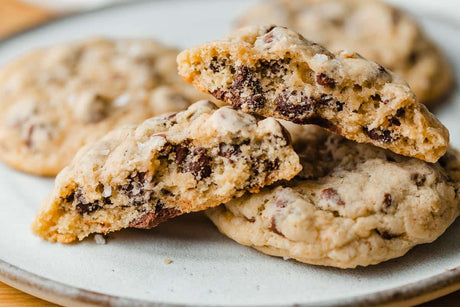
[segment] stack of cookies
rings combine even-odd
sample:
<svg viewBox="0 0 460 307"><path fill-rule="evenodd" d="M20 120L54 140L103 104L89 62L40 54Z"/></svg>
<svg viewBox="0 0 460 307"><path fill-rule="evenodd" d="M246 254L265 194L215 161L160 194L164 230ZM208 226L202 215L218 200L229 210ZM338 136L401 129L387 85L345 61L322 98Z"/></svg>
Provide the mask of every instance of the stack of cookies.
<svg viewBox="0 0 460 307"><path fill-rule="evenodd" d="M398 75L383 66L350 51L331 51L286 27L252 25L238 30L226 38L184 51L177 56L179 75L199 90L182 81L176 71L176 50L152 41L99 39L46 49L33 53L6 67L0 74L0 157L11 166L31 174L57 176L54 189L44 202L33 224L33 232L49 241L70 243L94 234L105 234L129 227L148 229L181 214L204 211L221 232L238 242L266 253L307 263L345 268L375 264L403 255L415 245L431 242L440 236L460 213L460 154L449 146L449 131L419 101L411 87ZM328 31L310 33L333 50L348 39L336 34L340 27L354 21L339 19L346 13L374 12L397 19L390 25L404 24L405 36L416 24L403 13L380 3L354 0L332 1L283 1L279 0L255 11L265 20L272 16L276 22L302 31L302 22L326 24L326 19L335 20ZM369 35L353 39L354 47L366 46L370 56L408 78L424 102L431 102L444 95L452 77L449 69L443 69L445 81L442 86L429 80L441 64L424 69L420 67L437 61L448 67L438 50L417 30L417 38L411 46L418 53L411 65L399 66L400 61L373 49L367 42ZM238 24L250 23L252 12L238 20Z"/></svg>

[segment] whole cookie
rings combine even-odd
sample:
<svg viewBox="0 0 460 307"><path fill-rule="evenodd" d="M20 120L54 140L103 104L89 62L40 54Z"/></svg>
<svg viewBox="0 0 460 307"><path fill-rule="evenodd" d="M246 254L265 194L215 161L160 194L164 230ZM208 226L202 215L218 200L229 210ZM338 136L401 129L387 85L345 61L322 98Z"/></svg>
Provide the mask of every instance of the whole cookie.
<svg viewBox="0 0 460 307"><path fill-rule="evenodd" d="M431 106L441 101L453 86L453 74L449 64L442 52L427 36L412 16L405 12L380 1L358 0L273 0L260 2L247 10L236 22L236 26L276 24L294 29L298 31L307 38L317 42L332 50L348 49L359 53L366 58L373 60L399 74L407 81L422 103Z"/></svg>
<svg viewBox="0 0 460 307"><path fill-rule="evenodd" d="M34 232L50 241L66 243L82 239L92 233L107 233L128 227L151 228L172 217L185 213L202 210L213 207L249 192L258 192L262 187L283 179L289 180L300 171L299 157L293 149L288 134L274 118L260 119L227 106L220 109L208 101L200 101L190 106L187 110L149 119L139 125L126 126L111 132L101 139L82 148L71 163L57 176L55 188L43 205L33 225Z"/></svg>
<svg viewBox="0 0 460 307"><path fill-rule="evenodd" d="M451 149L435 164L427 163L417 159L404 157L370 145L358 144L324 131L320 132L308 128L304 134L304 139L297 138L296 150L300 153L303 170L300 175L290 182L263 189L259 194L248 195L207 211L208 215L221 232L240 243L257 249L266 254L288 258L311 264L348 268L375 264L403 255L415 245L431 242L441 235L459 214L460 192L460 165L458 153Z"/></svg>
<svg viewBox="0 0 460 307"><path fill-rule="evenodd" d="M87 41L63 45L35 51L14 61L0 71L0 159L16 169L39 175L55 175L69 162L80 147L97 139L119 125L139 123L150 117L164 113L186 109L192 102L204 97L178 77L175 61L177 51L150 40L122 40L94 39Z"/></svg>

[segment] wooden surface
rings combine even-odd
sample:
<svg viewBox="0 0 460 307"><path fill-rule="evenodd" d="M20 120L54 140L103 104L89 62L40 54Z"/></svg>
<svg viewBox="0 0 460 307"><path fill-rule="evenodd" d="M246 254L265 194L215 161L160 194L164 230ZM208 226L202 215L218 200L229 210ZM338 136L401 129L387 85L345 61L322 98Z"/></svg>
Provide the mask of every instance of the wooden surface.
<svg viewBox="0 0 460 307"><path fill-rule="evenodd" d="M54 16L50 11L13 0L0 0L0 38L13 34L29 27L50 19ZM57 305L44 301L22 292L0 282L0 307L8 307L12 306L17 307L52 307ZM460 290L455 293L422 305L424 307L439 306L460 306Z"/></svg>

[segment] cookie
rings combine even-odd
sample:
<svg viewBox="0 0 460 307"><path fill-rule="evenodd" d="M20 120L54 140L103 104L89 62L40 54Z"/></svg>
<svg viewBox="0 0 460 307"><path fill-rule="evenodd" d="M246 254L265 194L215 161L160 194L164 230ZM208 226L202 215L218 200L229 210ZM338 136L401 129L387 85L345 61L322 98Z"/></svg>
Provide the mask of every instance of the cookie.
<svg viewBox="0 0 460 307"><path fill-rule="evenodd" d="M273 118L261 120L230 107L218 108L210 102L201 101L194 104L184 111L150 119L137 126L128 126L112 132L100 140L81 149L70 164L57 177L54 190L43 204L33 224L34 232L47 240L67 243L84 238L92 233L107 233L128 227L151 228L161 222L184 213L203 210L220 204L242 195L245 191L258 192L260 188L282 179L290 180L301 170L298 156L290 145L289 133Z"/></svg>
<svg viewBox="0 0 460 307"><path fill-rule="evenodd" d="M94 39L92 40L57 46L32 52L4 67L0 72L0 159L16 169L34 174L53 176L69 163L75 154L83 145L94 141L116 127L126 124L138 124L151 117L164 113L186 109L190 104L206 96L199 93L178 76L175 61L177 51L150 40L120 40Z"/></svg>
<svg viewBox="0 0 460 307"><path fill-rule="evenodd" d="M450 91L454 84L453 72L445 56L440 50L427 36L413 17L401 10L379 1L357 0L322 0L273 0L258 3L250 8L239 17L236 23L237 27L252 25L261 25L274 24L291 28L297 31L307 38L317 42L334 51L346 49L355 51L365 57L378 63L400 75L407 81L421 102L429 106L439 103Z"/></svg>
<svg viewBox="0 0 460 307"><path fill-rule="evenodd" d="M372 265L403 255L416 245L431 242L440 236L459 214L460 196L460 165L459 154L451 148L435 165L417 159L404 157L371 145L356 143L324 131L317 133L316 129L308 128L303 135L304 139L293 144L301 156L303 170L296 179L264 189L258 194L244 196L219 207L207 210L207 214L222 233L241 244L253 247L266 254L287 258L292 258L305 263L343 268Z"/></svg>
<svg viewBox="0 0 460 307"><path fill-rule="evenodd" d="M241 29L224 39L208 43L182 52L178 57L179 72L185 80L194 84L198 89L247 112L290 121L300 124L315 124L360 143L370 143L406 156L415 157L430 162L436 162L446 151L449 140L448 131L418 100L405 81L379 64L365 59L354 53L342 51L333 54L321 46L307 40L295 32L283 27L271 26L253 26Z"/></svg>

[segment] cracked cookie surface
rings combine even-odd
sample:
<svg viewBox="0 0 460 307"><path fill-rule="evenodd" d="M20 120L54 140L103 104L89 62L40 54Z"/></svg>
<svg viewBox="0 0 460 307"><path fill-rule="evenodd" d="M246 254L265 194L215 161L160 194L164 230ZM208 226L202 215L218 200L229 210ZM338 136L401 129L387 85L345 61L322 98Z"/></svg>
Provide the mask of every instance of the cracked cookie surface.
<svg viewBox="0 0 460 307"><path fill-rule="evenodd" d="M453 73L450 65L441 51L427 36L412 16L398 8L393 7L380 1L356 0L275 0L260 2L251 7L238 18L235 26L260 25L274 24L291 28L297 31L307 38L317 42L332 50L341 50L346 49L356 51L364 57L377 62L402 76L409 84L421 102L429 106L442 102L443 98L449 93L453 85Z"/></svg>
<svg viewBox="0 0 460 307"><path fill-rule="evenodd" d="M208 215L221 232L243 245L251 246L266 254L293 259L311 264L348 268L375 264L403 255L415 245L431 242L441 235L459 214L460 196L460 165L458 153L451 149L435 164L427 163L417 159L404 157L367 144L358 144L316 128L308 127L294 145L301 158L303 170L297 177L289 182L262 189L259 194L247 195L206 211Z"/></svg>
<svg viewBox="0 0 460 307"><path fill-rule="evenodd" d="M297 33L286 28L274 26L253 26L238 30L226 38L183 51L178 57L179 73L185 80L194 84L198 89L247 112L267 117L273 117L301 124L315 124L360 143L368 143L391 150L402 155L414 157L431 162L436 162L446 151L449 140L448 131L417 99L405 81L375 62L369 61L353 53L346 52L332 53L319 45L307 40Z"/></svg>
<svg viewBox="0 0 460 307"><path fill-rule="evenodd" d="M12 62L0 70L0 158L12 167L32 174L54 176L69 162L76 152L85 144L96 140L114 128L126 124L137 124L153 116L185 109L192 103L205 97L177 76L175 59L178 51L150 40L123 40L93 39L86 41L66 44L35 51Z"/></svg>
<svg viewBox="0 0 460 307"><path fill-rule="evenodd" d="M218 108L208 101L200 101L190 106L187 110L150 119L137 126L128 126L112 132L100 140L81 149L70 164L57 176L54 190L42 205L33 225L34 232L47 240L67 243L84 238L92 233L107 233L128 227L143 228L152 228L162 221L181 214L210 208L240 196L246 191L257 192L262 187L283 179L289 180L301 170L298 156L291 147L289 134L274 118L259 120L253 116L228 107Z"/></svg>

